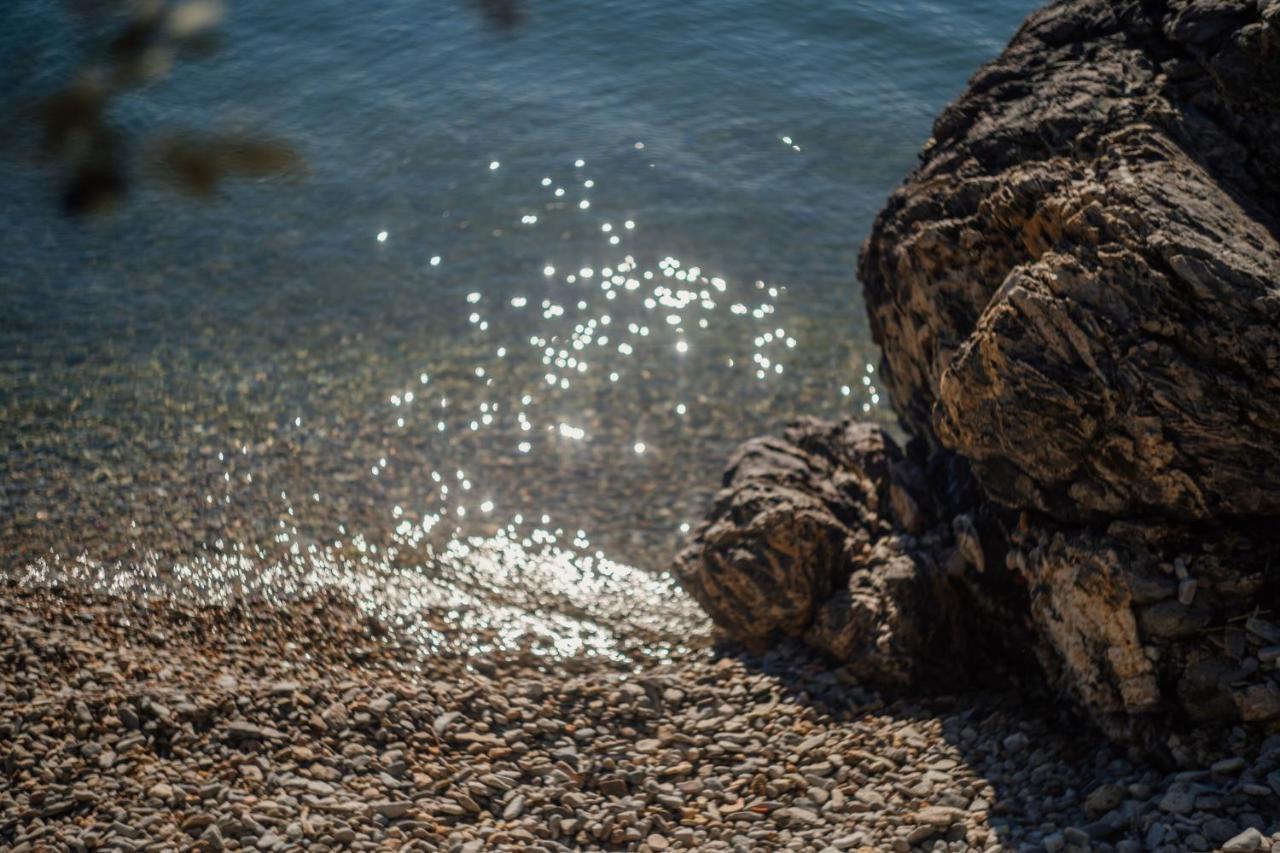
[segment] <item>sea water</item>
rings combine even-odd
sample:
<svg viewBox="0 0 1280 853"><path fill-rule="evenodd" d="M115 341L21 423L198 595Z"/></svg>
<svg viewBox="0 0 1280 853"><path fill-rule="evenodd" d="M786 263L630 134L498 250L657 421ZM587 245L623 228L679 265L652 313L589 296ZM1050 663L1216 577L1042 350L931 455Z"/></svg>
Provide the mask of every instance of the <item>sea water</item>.
<svg viewBox="0 0 1280 853"><path fill-rule="evenodd" d="M1031 5L1013 0L891 3L763 0L529 1L513 26L497 26L473 4L435 0L234 2L214 56L178 62L167 79L113 102L109 118L137 152L129 194L114 214L73 221L58 211L60 173L21 145L30 107L69 79L100 33L86 4L14 0L0 14L0 81L10 141L0 162L0 476L0 550L7 570L32 579L71 578L120 593L282 597L336 584L438 643L462 631L473 645L616 649L622 635L662 636L697 620L664 573L711 500L730 449L801 414L891 421L855 275L857 251L879 206L913 164L934 117L1005 43ZM305 165L299 174L229 181L208 201L182 197L144 168L147 141L176 131L248 133L289 143Z"/></svg>

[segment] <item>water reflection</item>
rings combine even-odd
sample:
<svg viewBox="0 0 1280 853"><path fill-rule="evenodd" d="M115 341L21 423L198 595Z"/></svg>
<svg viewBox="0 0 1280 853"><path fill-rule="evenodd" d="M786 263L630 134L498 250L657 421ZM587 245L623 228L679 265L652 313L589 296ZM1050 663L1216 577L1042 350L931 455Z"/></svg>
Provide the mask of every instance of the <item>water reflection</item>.
<svg viewBox="0 0 1280 853"><path fill-rule="evenodd" d="M218 602L246 595L276 601L333 586L350 594L368 611L401 628L429 653L474 650L519 654L665 655L704 635L706 623L663 571L715 486L728 447L792 411L877 411L880 400L868 354L792 301L788 285L721 274L654 238L645 223L583 173L586 159L576 158L570 175L544 169L528 174L493 158L485 170L505 172L536 196L507 199L533 248L500 288L473 279L451 291L439 253L419 267L425 314L367 328L348 316L335 320L342 345L262 350L250 384L230 345L193 362L148 365L161 376L85 363L72 367L63 384L82 390L86 408L42 423L54 444L116 429L130 416L111 405L114 392L94 393L96 381L140 396L136 417L167 410L176 380L185 417L158 432L153 425L121 440L119 469L146 472L149 485L114 489L82 482L51 453L21 457L32 476L18 491L20 510L48 524L7 529L21 572L32 582L65 579L115 593L172 595ZM81 504L53 519L39 517L51 474L78 482ZM389 222L374 235L381 253L420 253L407 223ZM479 247L455 246L450 253L496 252L514 235L494 228ZM562 202L566 185L594 193L602 214L585 198ZM508 211L493 211L491 220L512 222ZM123 494L127 511L113 516Z"/></svg>
<svg viewBox="0 0 1280 853"><path fill-rule="evenodd" d="M396 628L425 655L473 653L567 657L591 653L630 663L680 652L703 640L706 620L666 576L658 576L609 560L599 551L587 552L590 542L582 529L571 535L525 523L520 515L490 537L453 537L432 557L430 565L404 565L401 548L414 553L443 518L437 514L403 521L394 527L393 548L380 548L360 534L302 547L283 521L277 541L290 544L288 560L272 563L265 550L217 541L224 554L177 563L148 559L125 565L102 564L89 559L43 558L23 567L16 575L22 583L62 583L113 595L161 595L216 604L250 600L281 601L334 589L344 592L371 615ZM483 501L481 511L493 510L492 502Z"/></svg>

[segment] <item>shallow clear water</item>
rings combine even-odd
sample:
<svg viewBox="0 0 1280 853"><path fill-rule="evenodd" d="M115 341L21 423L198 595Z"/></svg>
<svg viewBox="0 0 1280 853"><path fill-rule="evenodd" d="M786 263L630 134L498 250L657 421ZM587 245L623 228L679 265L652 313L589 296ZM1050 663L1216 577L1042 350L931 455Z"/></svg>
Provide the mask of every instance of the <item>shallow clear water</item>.
<svg viewBox="0 0 1280 853"><path fill-rule="evenodd" d="M407 619L434 608L448 629L479 607L507 639L540 624L568 652L632 622L674 636L697 617L660 576L717 485L724 457L735 444L802 413L887 419L854 272L857 249L883 199L910 167L936 113L1009 38L1030 2L534 2L518 28L497 30L463 2L299 0L289 4L234 4L223 52L122 103L114 117L132 132L245 127L290 141L306 159L306 177L241 181L201 204L146 182L113 217L77 224L56 213L56 178L10 144L0 165L5 202L0 211L0 472L0 552L9 569L64 572L117 589L170 587L210 597L241 589L270 596L335 582ZM0 85L6 116L65 79L80 31L69 5L17 0L0 12Z"/></svg>

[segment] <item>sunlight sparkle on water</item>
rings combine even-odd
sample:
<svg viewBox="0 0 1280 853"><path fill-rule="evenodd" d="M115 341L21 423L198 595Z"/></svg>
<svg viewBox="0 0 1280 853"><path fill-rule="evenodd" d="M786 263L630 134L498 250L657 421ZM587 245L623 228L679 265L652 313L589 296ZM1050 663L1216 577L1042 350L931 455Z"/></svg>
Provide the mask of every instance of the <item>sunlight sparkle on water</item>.
<svg viewBox="0 0 1280 853"><path fill-rule="evenodd" d="M815 334L788 308L786 287L709 272L665 246L645 242L656 229L619 216L639 209L605 195L618 182L568 174L562 159L544 177L507 165L524 194L494 214L493 222L540 226L493 231L492 239L523 242L509 275L499 282L452 277L473 248L439 242L458 262L430 283L447 285L447 322L466 326L467 361L437 359L430 354L370 389L378 417L366 426L375 437L341 474L358 480L379 522L355 521L342 510L346 523L307 533L305 515L330 508L341 488L289 489L313 499L272 507L271 534L284 556L272 564L249 544L218 537L207 558L177 567L171 583L191 585L206 597L257 588L273 599L331 585L349 591L372 612L392 614L435 643L483 625L494 647L521 648L526 631L551 636L553 653L614 646L613 626L647 620L671 626L668 610L686 607L667 581L610 561L603 556L620 542L591 515L548 522L558 508L524 483L547 477L559 484L625 455L625 468L670 480L683 474L683 443L693 431L718 428L713 394L758 405L771 394L780 372L802 383ZM216 488L198 495L205 512L242 500L255 476L274 482L275 471L249 457L256 440L217 450ZM845 385L826 381L822 393L845 411L879 405L872 365L856 361ZM277 417L293 443L335 426L323 413L299 417L294 403ZM690 508L678 505L660 526L671 537ZM555 181L592 190L591 199L567 200ZM512 509L543 522L527 527L518 513L508 525L494 515ZM467 467L443 477L433 469L444 459ZM427 612L449 616L432 627ZM689 625L703 624L691 606ZM119 574L121 585L144 583ZM621 234L630 246L615 251ZM396 254L411 240L399 237ZM150 566L147 584L159 574Z"/></svg>

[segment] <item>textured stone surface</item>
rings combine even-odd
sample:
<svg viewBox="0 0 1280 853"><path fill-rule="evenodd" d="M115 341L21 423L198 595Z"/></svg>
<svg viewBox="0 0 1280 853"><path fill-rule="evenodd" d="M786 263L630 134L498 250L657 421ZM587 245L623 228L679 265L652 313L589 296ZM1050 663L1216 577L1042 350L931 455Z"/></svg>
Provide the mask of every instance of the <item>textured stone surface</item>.
<svg viewBox="0 0 1280 853"><path fill-rule="evenodd" d="M739 452L706 523L679 561L681 580L728 635L757 642L790 635L848 664L862 678L888 683L953 684L1003 666L1075 702L1105 731L1186 764L1234 724L1259 735L1280 728L1280 626L1280 223L1280 2L1087 2L1054 4L1031 17L1002 56L975 75L967 92L940 117L918 167L890 199L864 248L860 270L890 398L913 440L906 455L873 426L801 422L782 439L758 439Z"/></svg>
<svg viewBox="0 0 1280 853"><path fill-rule="evenodd" d="M677 562L681 583L712 616L718 627L737 639L758 643L794 636L855 665L862 674L880 681L906 683L933 643L948 632L943 618L942 573L927 555L913 552L895 532L905 526L894 513L901 510L918 527L923 510L910 493L920 486L920 476L888 435L873 425L851 422L835 424L810 419L795 423L782 439L757 439L744 444L732 458L709 519Z"/></svg>
<svg viewBox="0 0 1280 853"><path fill-rule="evenodd" d="M890 199L865 247L860 268L874 331L885 352L882 376L907 427L965 455L991 497L1069 520L1152 513L1186 519L1280 512L1280 367L1280 62L1280 5L1243 2L1199 3L1084 2L1055 4L1030 18L1003 56L975 75L968 92L940 117L919 167Z"/></svg>
<svg viewBox="0 0 1280 853"><path fill-rule="evenodd" d="M1258 666L1257 657L1266 640L1243 629L1246 613L1275 606L1274 591L1265 591L1260 582L1278 553L1273 545L1231 553L1229 565L1192 539L1172 540L1164 527L1135 531L1121 527L1114 534L1052 526L1014 533L1006 559L1028 586L1030 615L1042 668L1059 692L1076 700L1104 730L1122 739L1147 740L1163 736L1170 724L1179 729L1189 721L1225 727L1243 721L1280 721L1271 699L1277 687L1274 670ZM1178 600L1177 564L1199 590L1190 605Z"/></svg>
<svg viewBox="0 0 1280 853"><path fill-rule="evenodd" d="M1255 614L1276 612L1275 565L1280 565L1280 546L1263 535L1255 544L1233 529L1206 543L1202 530L1116 521L1106 529L1075 527L1001 509L965 487L965 470L944 452L930 461L928 473L905 455L879 427L853 422L831 423L809 419L794 424L782 438L752 440L737 451L711 513L677 561L677 576L727 636L758 647L792 637L842 663L846 672L874 684L946 689L972 686L1011 673L1027 691L1039 684L1081 707L1103 731L1187 763L1204 757L1226 728L1243 722L1262 724L1261 732L1280 726L1280 683L1270 651L1280 636L1280 626ZM1170 742L1167 735L1189 728L1194 737Z"/></svg>

